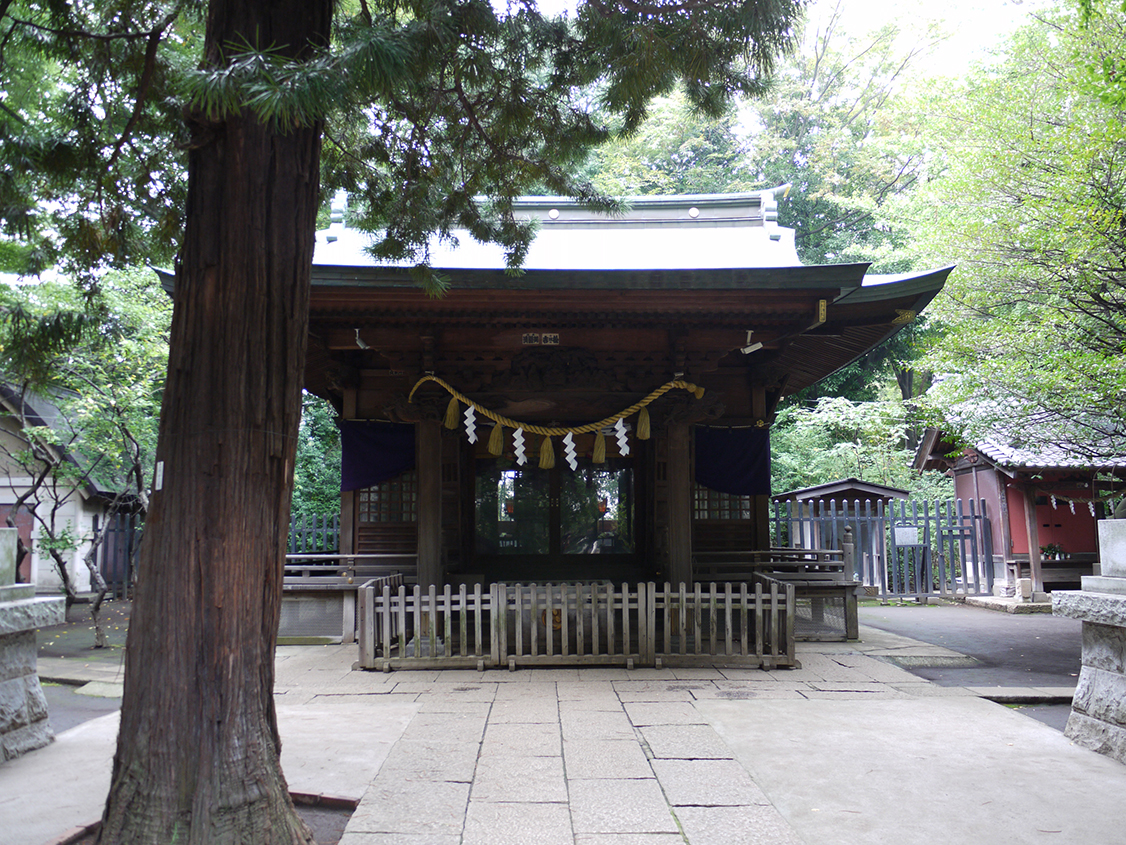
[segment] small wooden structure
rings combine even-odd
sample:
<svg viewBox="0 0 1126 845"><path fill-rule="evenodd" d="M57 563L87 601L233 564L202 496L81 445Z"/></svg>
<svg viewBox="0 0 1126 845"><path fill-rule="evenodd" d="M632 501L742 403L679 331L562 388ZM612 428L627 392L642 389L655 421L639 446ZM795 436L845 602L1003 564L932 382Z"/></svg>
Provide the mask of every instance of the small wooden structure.
<svg viewBox="0 0 1126 845"><path fill-rule="evenodd" d="M416 555L417 567L403 574L423 590L513 584L697 584L694 560L709 552L769 550L769 430L778 400L847 364L906 325L940 290L950 269L886 279L867 277L865 264L802 266L794 252L793 232L777 225L778 190L751 194L635 198L627 215L608 219L561 198L526 198L516 209L540 228L520 274L505 273L502 252L457 232L457 243L434 241L429 258L449 286L440 298L418 289L409 267L375 263L365 251L367 239L338 222L317 236L306 388L332 401L342 414L345 457L339 553L346 555Z"/></svg>
<svg viewBox="0 0 1126 845"><path fill-rule="evenodd" d="M916 469L937 469L953 476L957 498L983 501L991 517L995 591L1012 596L1020 589L1020 579L1027 579L1033 595L1055 587L1078 588L1082 575L1099 575L1097 520L1106 516L1101 492L1107 476L1126 477L1126 460L1093 460L1062 443L1051 446L1023 445L1020 437L1005 431L966 447L957 445L942 429L927 429L913 460Z"/></svg>

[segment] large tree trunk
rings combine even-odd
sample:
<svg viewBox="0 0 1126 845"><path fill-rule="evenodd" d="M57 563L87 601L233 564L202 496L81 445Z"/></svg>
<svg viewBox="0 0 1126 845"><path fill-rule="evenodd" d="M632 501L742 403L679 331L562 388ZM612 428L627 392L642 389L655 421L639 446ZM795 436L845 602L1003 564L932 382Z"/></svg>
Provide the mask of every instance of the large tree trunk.
<svg viewBox="0 0 1126 845"><path fill-rule="evenodd" d="M274 658L307 329L308 291L319 188L320 126L282 132L244 113L215 124L193 126L195 142L190 156L186 235L177 274L168 376L161 415L157 479L147 520L127 647L124 701L112 780L99 843L299 843L312 838L295 813L279 763L280 748L273 701ZM331 0L210 0L205 63L220 64L220 52L251 44L299 57L311 45L328 44Z"/></svg>

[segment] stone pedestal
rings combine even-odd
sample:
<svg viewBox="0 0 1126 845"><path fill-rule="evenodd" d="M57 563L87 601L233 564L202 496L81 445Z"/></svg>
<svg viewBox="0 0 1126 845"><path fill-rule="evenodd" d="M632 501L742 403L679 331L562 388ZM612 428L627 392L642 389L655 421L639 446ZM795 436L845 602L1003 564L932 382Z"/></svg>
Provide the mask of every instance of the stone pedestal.
<svg viewBox="0 0 1126 845"><path fill-rule="evenodd" d="M1099 521L1101 576L1083 576L1081 591L1057 591L1052 594L1053 613L1082 620L1083 651L1081 672L1065 734L1076 743L1126 763L1126 519Z"/></svg>
<svg viewBox="0 0 1126 845"><path fill-rule="evenodd" d="M49 722L46 702L38 679L36 628L61 623L65 617L65 598L35 597L33 585L15 583L16 529L0 529L0 760L8 760L47 744L54 737Z"/></svg>

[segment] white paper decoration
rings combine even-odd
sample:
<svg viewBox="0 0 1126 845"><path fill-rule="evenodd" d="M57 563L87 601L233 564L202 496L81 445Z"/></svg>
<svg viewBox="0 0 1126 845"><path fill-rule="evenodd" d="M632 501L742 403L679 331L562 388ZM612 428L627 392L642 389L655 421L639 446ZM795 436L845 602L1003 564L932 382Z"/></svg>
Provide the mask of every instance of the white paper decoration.
<svg viewBox="0 0 1126 845"><path fill-rule="evenodd" d="M527 463L524 433L522 428L515 428L513 436L514 450L518 466L523 466Z"/></svg>
<svg viewBox="0 0 1126 845"><path fill-rule="evenodd" d="M475 411L473 405L468 405L464 413L465 427L468 440L471 444L475 444L477 441Z"/></svg>
<svg viewBox="0 0 1126 845"><path fill-rule="evenodd" d="M617 437L618 445L620 454L624 457L629 455L629 449L627 437L627 432L625 423L623 419L619 418L615 425L614 429Z"/></svg>
<svg viewBox="0 0 1126 845"><path fill-rule="evenodd" d="M577 464L576 451L572 432L568 432L563 440L564 448L564 455L572 471L577 471Z"/></svg>

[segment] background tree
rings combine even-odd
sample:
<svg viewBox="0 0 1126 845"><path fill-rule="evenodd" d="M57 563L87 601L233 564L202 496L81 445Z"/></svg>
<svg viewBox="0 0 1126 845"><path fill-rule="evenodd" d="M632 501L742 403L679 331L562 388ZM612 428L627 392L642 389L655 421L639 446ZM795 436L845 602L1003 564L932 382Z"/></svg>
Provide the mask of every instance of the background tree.
<svg viewBox="0 0 1126 845"><path fill-rule="evenodd" d="M671 92L679 81L696 107L714 114L735 92L756 93L792 33L798 0L691 0L682 4L586 0L571 20L548 20L529 1L498 12L486 0L389 2L342 7L333 27L331 0L209 0L201 70L190 77L186 133L160 108L184 106L175 96L153 100L152 67L174 68L173 26L187 27L200 4L91 3L87 19L69 5L11 2L0 5L0 25L29 52L43 41L43 61L60 60L54 43L66 44L77 73L94 75L92 54L110 45L132 59L104 63L120 72L105 89L132 105L129 115L159 113L141 141L139 120L113 124L114 143L83 151L89 169L101 166L114 181L131 146L164 148L179 136L189 152L185 226L176 275L175 308L152 494L130 627L121 726L100 842L306 842L310 836L294 812L278 763L279 742L272 698L274 649L281 593L282 559L298 428L313 237L319 203L322 133L327 154L325 186L363 197L357 223L382 232L376 255L418 258L422 280L431 234L449 238L454 227L505 246L510 266L518 267L533 232L512 215L513 198L532 189L545 189L609 208L613 204L569 174L606 132L588 114L586 92L596 87L599 103L629 130L641 123L651 97ZM127 205L98 205L107 232L132 218ZM8 125L25 127L34 97L27 96ZM5 58L0 83L14 74Z"/></svg>
<svg viewBox="0 0 1126 845"><path fill-rule="evenodd" d="M52 558L70 605L77 596L68 569L73 552L85 545L84 560L97 596L91 606L97 646L103 638L98 614L107 589L95 558L113 514L124 509L143 515L147 505L156 430L156 418L167 359L167 331L172 309L163 290L153 288L151 270L107 276L95 293L83 295L70 284L60 282L0 289L4 320L0 322L0 370L23 436L20 445L4 448L9 465L9 484L15 468L32 482L13 486L20 505L26 505L39 527L39 550ZM62 512L75 504L85 486L101 491L105 507L99 528L83 536Z"/></svg>
<svg viewBox="0 0 1126 845"><path fill-rule="evenodd" d="M912 188L922 169L926 147L922 125L915 115L893 105L919 59L939 40L933 29L907 38L899 26L890 22L868 33L856 19L849 25L845 0L818 5L802 30L802 46L777 76L769 96L749 105L747 119L753 131L750 143L749 175L758 186L793 185L779 209L780 222L795 229L798 254L804 263L873 262L875 272L903 272L911 268L904 250L908 232L902 227L889 225L879 211L891 198Z"/></svg>
<svg viewBox="0 0 1126 845"><path fill-rule="evenodd" d="M341 443L335 410L328 401L305 392L302 397L302 412L296 456L291 511L296 515L324 515L338 513L340 509L341 473Z"/></svg>
<svg viewBox="0 0 1126 845"><path fill-rule="evenodd" d="M1126 249L1122 227L1126 212L1126 114L1092 82L1091 70L1109 58L1125 56L1126 12L1109 2L1083 27L1073 10L1063 6L1036 16L1009 43L1001 62L979 69L962 87L933 95L921 107L931 114L939 172L910 207L916 238L928 256L940 256L959 265L935 311L950 326L942 344L936 348L929 365L946 376L933 393L933 402L948 407L970 399L980 404L972 437L983 435L998 419L1032 418L1046 411L1067 423L1060 427L1029 426L1055 442L1064 437L1085 443L1088 452L1121 454L1126 402Z"/></svg>
<svg viewBox="0 0 1126 845"><path fill-rule="evenodd" d="M663 195L743 192L755 187L750 176L747 159L748 142L739 125L739 116L734 103L718 116L702 114L691 106L681 90L654 102L647 120L632 133L595 148L586 166L592 183L600 191L610 196Z"/></svg>
<svg viewBox="0 0 1126 845"><path fill-rule="evenodd" d="M929 500L950 498L954 493L952 480L937 472L916 473L911 467L915 449L905 436L911 421L911 410L897 397L855 403L843 397L823 397L812 407L790 406L781 410L772 428L772 490L776 494L851 477L908 490L913 497Z"/></svg>
<svg viewBox="0 0 1126 845"><path fill-rule="evenodd" d="M186 139L176 85L194 59L187 34L198 21L198 4L185 2L45 3L6 0L0 6L0 229L8 238L0 242L12 270L32 274L50 268L74 275L89 285L103 269L171 259L182 232L185 186L182 144Z"/></svg>

